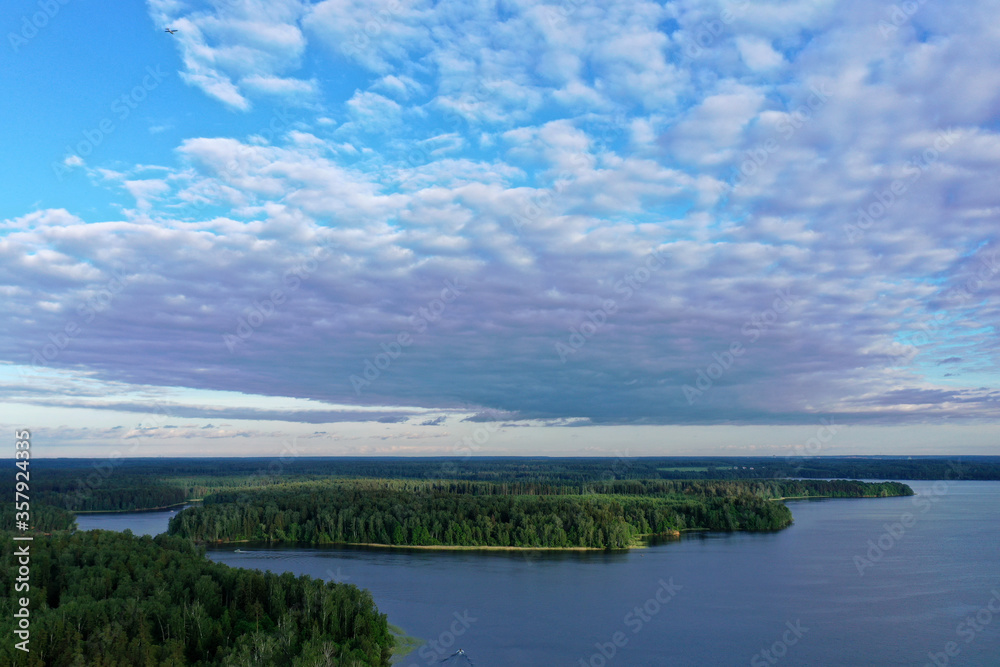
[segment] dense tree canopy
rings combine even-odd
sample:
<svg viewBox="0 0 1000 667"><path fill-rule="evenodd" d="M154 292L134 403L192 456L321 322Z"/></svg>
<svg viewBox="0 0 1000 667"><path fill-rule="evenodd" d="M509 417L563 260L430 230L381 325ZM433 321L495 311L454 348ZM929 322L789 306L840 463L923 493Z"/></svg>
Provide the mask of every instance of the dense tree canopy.
<svg viewBox="0 0 1000 667"><path fill-rule="evenodd" d="M203 541L261 541L362 544L621 549L633 545L639 536L698 528L727 531L779 529L791 524L791 513L784 504L770 500L784 496L831 495L856 497L906 494L910 489L901 483L867 484L859 482L780 482L763 486L754 482L681 482L642 480L588 485L586 495L577 486L523 483L423 482L400 480L356 480L337 482L315 482L279 485L267 490L218 492L206 498L203 507L189 508L172 519L169 533Z"/></svg>
<svg viewBox="0 0 1000 667"><path fill-rule="evenodd" d="M230 460L222 461L33 461L31 488L31 654L15 653L12 640L0 647L0 664L115 667L155 665L387 665L393 644L385 616L378 612L369 594L353 586L233 568L210 562L193 541L268 541L436 546L623 549L636 544L640 537L691 529L762 531L784 528L792 519L782 497L872 497L913 494L905 484L791 479L762 473L766 466L680 465L673 459L604 459L364 460ZM204 505L180 512L170 523L169 535L152 538L98 531L74 532L74 511L129 510L167 506L204 496ZM13 592L16 573L11 536L4 535L4 563L0 568L0 585ZM10 638L17 594L0 601L0 631ZM13 503L0 506L2 526L14 526Z"/></svg>
<svg viewBox="0 0 1000 667"><path fill-rule="evenodd" d="M38 502L29 503L30 511L28 521L33 533L35 531L46 533L59 530L67 530L73 528L75 524L75 515L63 509ZM15 505L11 502L0 503L0 530L14 528L17 515Z"/></svg>
<svg viewBox="0 0 1000 667"><path fill-rule="evenodd" d="M169 536L137 537L128 532L89 531L36 537L31 544L31 652L26 655L13 647L14 594L0 599L0 631L7 639L0 647L0 664L57 667L136 667L172 665L285 665L292 666L337 665L368 666L387 665L393 643L384 615L378 612L369 593L350 585L235 568L211 562L190 541ZM5 534L0 584L5 591L13 591L16 568L11 537Z"/></svg>

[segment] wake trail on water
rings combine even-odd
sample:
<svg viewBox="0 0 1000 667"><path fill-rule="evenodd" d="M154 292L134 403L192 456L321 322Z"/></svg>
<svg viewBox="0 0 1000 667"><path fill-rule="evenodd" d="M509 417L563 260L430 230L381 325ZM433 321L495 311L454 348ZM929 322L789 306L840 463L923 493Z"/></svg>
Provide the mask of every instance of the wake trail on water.
<svg viewBox="0 0 1000 667"><path fill-rule="evenodd" d="M441 660L439 664L453 666L464 666L466 665L471 666L475 664L472 661L466 654L463 649L460 649L453 654Z"/></svg>

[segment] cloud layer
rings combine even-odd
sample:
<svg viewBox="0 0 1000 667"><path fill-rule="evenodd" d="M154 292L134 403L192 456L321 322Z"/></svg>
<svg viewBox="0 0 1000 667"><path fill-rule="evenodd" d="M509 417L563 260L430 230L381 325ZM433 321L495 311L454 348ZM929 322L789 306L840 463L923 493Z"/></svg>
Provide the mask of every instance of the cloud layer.
<svg viewBox="0 0 1000 667"><path fill-rule="evenodd" d="M86 166L95 187L134 201L116 220L89 219L71 203L0 222L0 301L7 313L0 358L10 363L60 369L133 385L223 390L364 406L506 411L521 419L584 419L594 423L707 424L815 423L821 414L852 422L894 423L948 419L995 420L1000 279L997 233L1000 161L1000 41L989 2L968 2L959 13L928 2L910 16L866 2L713 3L349 2L217 3L194 10L171 0L150 0L150 13L160 25L176 27L182 80L235 112L267 111L259 130L235 137L209 130L183 139L160 166ZM24 387L7 394L28 401L45 400ZM311 422L317 417L289 411L281 418Z"/></svg>

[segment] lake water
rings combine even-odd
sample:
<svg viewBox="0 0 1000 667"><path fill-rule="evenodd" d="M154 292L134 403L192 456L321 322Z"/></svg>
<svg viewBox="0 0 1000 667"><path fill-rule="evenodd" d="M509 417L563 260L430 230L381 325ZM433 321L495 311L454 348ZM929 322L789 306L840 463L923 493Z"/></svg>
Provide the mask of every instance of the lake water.
<svg viewBox="0 0 1000 667"><path fill-rule="evenodd" d="M568 553L564 554L402 551L353 548L283 548L246 546L209 549L211 559L231 565L345 581L369 589L391 622L429 643L397 663L406 667L436 664L461 647L477 667L524 665L552 666L773 665L1000 665L1000 482L917 482L909 482L919 496L903 498L789 501L795 522L789 529L769 534L699 534L626 553ZM165 530L168 512L136 515L89 515L78 517L80 527L150 532L155 514Z"/></svg>
<svg viewBox="0 0 1000 667"><path fill-rule="evenodd" d="M191 506L186 505L169 510L162 510L137 512L94 513L78 514L76 518L79 529L84 530L100 529L115 531L123 531L127 528L137 535L148 535L153 536L167 531L169 520L178 512Z"/></svg>

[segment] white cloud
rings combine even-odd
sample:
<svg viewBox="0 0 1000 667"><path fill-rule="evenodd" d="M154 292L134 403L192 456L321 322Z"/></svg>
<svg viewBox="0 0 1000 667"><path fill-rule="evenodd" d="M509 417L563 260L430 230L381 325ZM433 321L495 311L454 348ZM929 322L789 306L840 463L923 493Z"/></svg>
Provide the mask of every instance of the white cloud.
<svg viewBox="0 0 1000 667"><path fill-rule="evenodd" d="M90 212L42 211L4 222L0 259L0 303L11 316L0 346L5 359L27 359L113 276L114 266L140 267L106 310L51 363L138 385L195 387L377 406L407 405L448 410L470 405L501 408L541 418L688 423L812 422L825 413L860 422L900 422L940 416L986 421L996 406L980 377L995 378L1000 317L1000 273L964 288L997 246L999 139L995 127L1000 41L981 4L957 14L925 4L909 25L887 38L878 33L879 8L856 2L754 4L739 13L695 58L684 53L686 41L721 11L716 3L603 3L559 8L482 5L457 2L399 4L326 1L311 7L295 2L193 11L154 1L154 14L178 26L187 79L233 109L308 98L300 117L265 138L190 134L180 141L168 170L151 174L118 165L88 171L100 184L132 193L139 209L123 222ZM350 381L402 333L416 341L359 394ZM232 353L222 342L276 290L287 298ZM684 395L736 341L747 349L694 400ZM306 265L322 239L338 248L290 292L285 277ZM440 297L447 280L468 286L432 320L418 314ZM941 130L955 126L954 141L928 158ZM653 248L665 258L654 272L642 267ZM576 342L586 341L562 360L555 345ZM791 305L774 308L777 292L792 294ZM844 232L861 221L859 237Z"/></svg>
<svg viewBox="0 0 1000 667"><path fill-rule="evenodd" d="M302 95L312 95L316 93L316 81L307 81L299 79L256 75L251 75L240 80L241 85L261 93L281 96Z"/></svg>
<svg viewBox="0 0 1000 667"><path fill-rule="evenodd" d="M307 43L298 25L308 5L298 0L261 3L220 3L213 7L192 11L189 7L167 0L149 0L152 15L161 27L170 27L179 31L173 36L181 52L184 64L182 79L234 109L247 110L252 106L247 93L285 96L294 99L314 92L314 82L281 76L299 67Z"/></svg>
<svg viewBox="0 0 1000 667"><path fill-rule="evenodd" d="M130 180L124 181L123 186L135 199L139 209L148 209L152 206L152 202L161 195L167 192L171 189L169 184L164 179L145 179L141 180Z"/></svg>
<svg viewBox="0 0 1000 667"><path fill-rule="evenodd" d="M754 37L737 37L736 42L744 62L753 70L769 70L784 63L784 59L781 54L774 50L771 44L766 40Z"/></svg>

